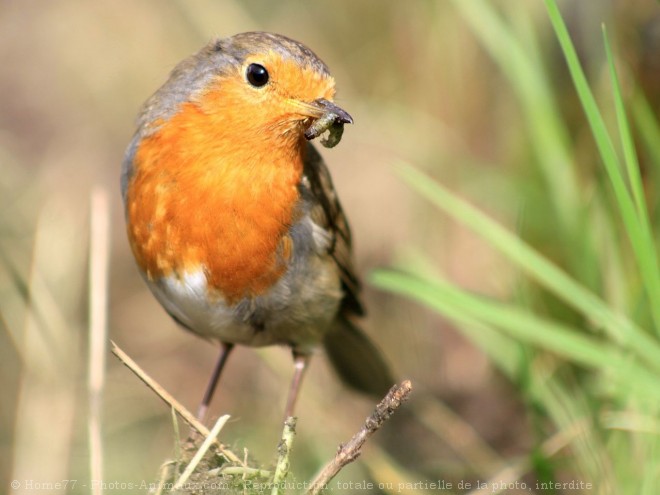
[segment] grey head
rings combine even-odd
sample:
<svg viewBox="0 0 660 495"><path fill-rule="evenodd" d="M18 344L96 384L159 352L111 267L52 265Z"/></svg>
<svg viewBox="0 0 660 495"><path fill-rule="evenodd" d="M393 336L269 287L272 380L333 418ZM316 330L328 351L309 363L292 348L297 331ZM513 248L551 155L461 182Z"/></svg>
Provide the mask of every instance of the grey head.
<svg viewBox="0 0 660 495"><path fill-rule="evenodd" d="M124 200L130 178L133 172L133 161L138 143L146 136L158 129L157 121L164 122L176 114L183 103L193 100L197 94L207 88L210 82L219 76L235 71L243 66L247 57L260 53L275 51L285 59L292 59L302 66L307 66L322 74L329 76L329 70L313 51L301 43L279 34L264 32L244 32L230 37L212 40L198 51L182 61L172 70L167 80L144 104L137 119L137 130L125 153L121 177L121 189Z"/></svg>

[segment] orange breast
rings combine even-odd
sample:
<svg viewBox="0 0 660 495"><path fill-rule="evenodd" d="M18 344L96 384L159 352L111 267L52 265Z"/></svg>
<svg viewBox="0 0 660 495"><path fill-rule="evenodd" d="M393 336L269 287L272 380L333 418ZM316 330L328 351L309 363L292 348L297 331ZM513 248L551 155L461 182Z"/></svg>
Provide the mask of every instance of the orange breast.
<svg viewBox="0 0 660 495"><path fill-rule="evenodd" d="M205 111L199 104L185 103L178 113L141 142L134 157L134 173L127 191L128 234L135 257L150 279L204 268L211 288L215 289L231 304L244 297L261 294L274 284L284 273L291 246L286 233L293 222L298 195L297 185L301 179L304 147L299 138L284 140L280 136L256 135L246 126L242 126L245 115Z"/></svg>

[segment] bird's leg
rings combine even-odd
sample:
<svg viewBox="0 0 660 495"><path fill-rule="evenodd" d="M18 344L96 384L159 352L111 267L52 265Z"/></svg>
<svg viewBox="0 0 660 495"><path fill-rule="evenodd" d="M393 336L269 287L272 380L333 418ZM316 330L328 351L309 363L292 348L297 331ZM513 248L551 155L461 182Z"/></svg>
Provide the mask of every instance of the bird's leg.
<svg viewBox="0 0 660 495"><path fill-rule="evenodd" d="M197 419L202 423L205 421L211 401L222 371L231 351L233 348L233 344L225 343L221 343L221 349L212 375L207 386L206 390L197 412Z"/></svg>
<svg viewBox="0 0 660 495"><path fill-rule="evenodd" d="M286 406L284 420L292 416L304 374L310 359L310 354L300 354L293 350L294 362L294 373L289 391L289 393Z"/></svg>

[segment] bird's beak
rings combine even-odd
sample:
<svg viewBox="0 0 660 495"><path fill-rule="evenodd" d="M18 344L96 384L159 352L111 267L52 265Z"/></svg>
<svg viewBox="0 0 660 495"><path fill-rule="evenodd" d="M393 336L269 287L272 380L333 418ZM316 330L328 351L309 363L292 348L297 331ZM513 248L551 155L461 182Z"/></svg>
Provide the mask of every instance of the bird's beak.
<svg viewBox="0 0 660 495"><path fill-rule="evenodd" d="M307 104L313 119L309 125L304 131L304 135L307 140L312 140L328 131L328 135L326 139L321 139L321 144L329 148L334 147L341 139L343 132L343 125L347 123L353 123L352 117L344 110L332 102L325 99L316 99L311 104Z"/></svg>
<svg viewBox="0 0 660 495"><path fill-rule="evenodd" d="M326 118L331 117L335 124L352 124L354 119L344 110L331 101L322 98L313 101L310 106L316 109L316 118Z"/></svg>
<svg viewBox="0 0 660 495"><path fill-rule="evenodd" d="M295 99L288 99L289 105L294 108L297 113L304 118L331 120L337 124L353 123L352 117L344 110L332 102L325 99L321 98L311 102L307 102Z"/></svg>

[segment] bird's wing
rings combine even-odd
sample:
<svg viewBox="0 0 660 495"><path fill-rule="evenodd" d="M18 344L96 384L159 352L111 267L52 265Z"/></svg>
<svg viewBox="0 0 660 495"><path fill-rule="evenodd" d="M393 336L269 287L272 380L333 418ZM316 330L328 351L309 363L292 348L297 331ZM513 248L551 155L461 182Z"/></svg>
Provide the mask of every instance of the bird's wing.
<svg viewBox="0 0 660 495"><path fill-rule="evenodd" d="M342 286L345 294L342 304L342 311L359 315L363 315L365 312L359 296L361 286L360 281L355 272L352 253L352 239L349 225L334 188L330 174L322 158L313 145L308 143L303 172L309 184L309 189L314 201L314 206L311 211L312 220L327 231L331 238L329 253L336 263L340 270Z"/></svg>

